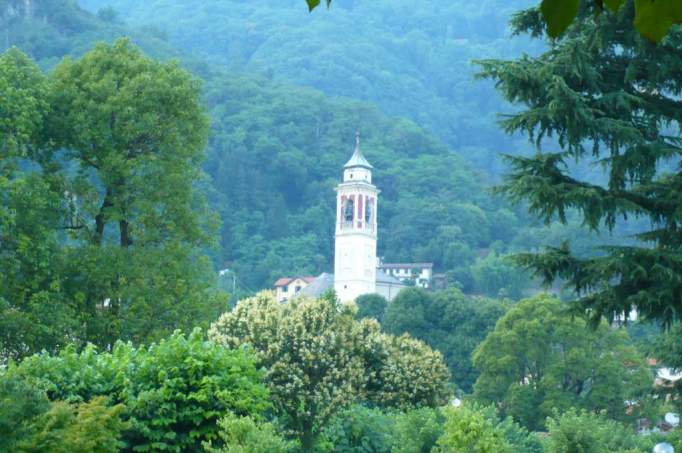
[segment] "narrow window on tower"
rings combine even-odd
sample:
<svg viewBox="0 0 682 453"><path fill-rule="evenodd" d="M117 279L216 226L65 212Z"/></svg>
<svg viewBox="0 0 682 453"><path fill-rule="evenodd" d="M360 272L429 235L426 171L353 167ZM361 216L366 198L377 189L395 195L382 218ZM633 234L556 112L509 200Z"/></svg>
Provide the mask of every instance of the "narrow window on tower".
<svg viewBox="0 0 682 453"><path fill-rule="evenodd" d="M353 220L354 207L354 203L352 199L347 199L345 200L344 211L344 220L347 222L352 222Z"/></svg>
<svg viewBox="0 0 682 453"><path fill-rule="evenodd" d="M371 221L372 223L373 207L373 200L369 199L366 201L365 212L365 221L368 225Z"/></svg>

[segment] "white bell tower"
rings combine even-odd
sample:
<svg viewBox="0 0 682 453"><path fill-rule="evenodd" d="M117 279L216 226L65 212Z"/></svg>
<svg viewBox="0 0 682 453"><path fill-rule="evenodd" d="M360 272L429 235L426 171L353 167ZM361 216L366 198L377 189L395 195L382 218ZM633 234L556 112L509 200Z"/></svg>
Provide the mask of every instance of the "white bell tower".
<svg viewBox="0 0 682 453"><path fill-rule="evenodd" d="M372 183L372 167L360 151L360 138L357 132L354 154L344 166L343 181L337 187L337 212L335 243L334 289L341 302L353 301L361 294L376 293L377 251L377 207L379 190Z"/></svg>

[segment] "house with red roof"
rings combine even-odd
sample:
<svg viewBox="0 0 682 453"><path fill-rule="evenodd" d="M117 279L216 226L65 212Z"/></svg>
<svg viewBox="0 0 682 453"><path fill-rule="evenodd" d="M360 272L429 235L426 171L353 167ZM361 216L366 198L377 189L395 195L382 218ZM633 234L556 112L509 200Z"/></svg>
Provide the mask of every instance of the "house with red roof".
<svg viewBox="0 0 682 453"><path fill-rule="evenodd" d="M297 276L293 277L285 277L279 278L275 283L276 295L278 302L285 302L312 283L316 278L312 276Z"/></svg>

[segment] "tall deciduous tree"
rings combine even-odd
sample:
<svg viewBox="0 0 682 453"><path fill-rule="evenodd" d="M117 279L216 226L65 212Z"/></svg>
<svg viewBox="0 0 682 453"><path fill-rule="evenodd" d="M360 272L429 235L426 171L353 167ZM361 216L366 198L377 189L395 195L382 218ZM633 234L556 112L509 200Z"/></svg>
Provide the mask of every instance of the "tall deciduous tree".
<svg viewBox="0 0 682 453"><path fill-rule="evenodd" d="M128 41L121 39L110 45L100 44L78 61L66 59L57 66L51 76L52 87L50 99L53 109L50 131L58 147L63 147L75 162L82 178L95 179L96 185L87 184L89 190L78 194L82 198L86 230L95 246L107 243L106 226L114 225L118 233L117 241L122 248L136 244L151 245L162 243L169 239L200 243L205 236L195 209L196 198L191 184L201 178L200 166L208 130L208 120L200 101L200 84L176 63L162 63L146 57Z"/></svg>
<svg viewBox="0 0 682 453"><path fill-rule="evenodd" d="M81 241L68 254L71 277L67 288L87 318L85 338L101 345L110 345L118 338L140 341L158 340L177 328L189 329L216 316L222 301L210 292L212 271L207 260L201 253L201 247L208 245L214 217L206 210L204 198L195 187L203 176L200 166L206 141L208 122L200 98L200 84L174 62L164 63L147 58L127 40L118 40L112 45L99 44L79 60L64 59L52 72L49 99L52 109L47 129L55 148L63 148L65 159L75 175L68 179L73 237Z"/></svg>
<svg viewBox="0 0 682 453"><path fill-rule="evenodd" d="M552 42L549 50L538 57L525 56L513 61L490 60L481 62L481 77L493 79L506 99L523 107L503 119L505 131L527 133L539 151L532 157L509 157L513 169L501 190L514 200L527 202L531 211L548 221L556 217L565 223L569 209L578 211L586 227L595 230L614 227L619 219L643 218L650 222L652 228L639 234L640 245L603 247L599 257L580 257L571 252L570 244L547 249L545 253L522 255L519 260L549 282L561 277L578 296L577 304L590 312L596 322L602 316L611 318L636 306L642 316L670 324L682 318L682 168L679 164L682 148L679 130L682 117L682 50L682 30L675 28L658 46L647 42L631 26L635 4L630 0L615 15L585 16L582 27L572 28L558 40ZM602 184L578 178L569 170L569 162L578 160L601 165L608 179ZM516 32L538 35L545 23L534 9L519 14L512 23ZM553 152L542 152L540 146L545 138L554 138Z"/></svg>
<svg viewBox="0 0 682 453"><path fill-rule="evenodd" d="M63 278L59 270L64 261L59 248L57 229L63 220L62 199L58 191L59 180L31 170L26 161L41 158L44 122L49 113L47 98L48 83L46 78L29 58L16 49L11 49L0 56L0 363L9 358L16 358L44 349L53 351L77 331L73 310L63 296Z"/></svg>
<svg viewBox="0 0 682 453"><path fill-rule="evenodd" d="M292 433L298 436L305 451L309 451L327 421L339 410L355 402L370 401L381 406L403 408L427 406L434 407L446 402L450 393L448 384L449 374L440 354L422 343L407 336L395 337L381 333L377 322L373 320L356 321L351 310L339 306L332 296L316 300L296 299L286 304L278 303L271 292L263 292L252 298L240 301L233 311L226 313L212 325L209 335L212 339L231 348L246 343L253 348L261 365L267 368L265 380L269 387L275 407Z"/></svg>
<svg viewBox="0 0 682 453"><path fill-rule="evenodd" d="M209 244L215 217L206 210L203 196L196 187L203 177L200 166L207 135L207 120L201 103L198 83L175 63L163 63L147 58L125 39L110 45L99 45L79 60L65 60L46 78L28 57L13 49L0 56L0 94L3 100L0 112L0 348L0 360L21 357L45 349L53 353L67 342L92 342L109 348L118 338L140 342L158 340L176 329L208 324L225 304L224 298L214 290L213 271L202 250Z"/></svg>
<svg viewBox="0 0 682 453"><path fill-rule="evenodd" d="M629 340L625 331L612 329L603 324L595 331L588 328L585 322L564 312L561 302L548 296L538 296L523 301L509 310L498 322L495 328L477 348L474 354L474 364L481 372L474 386L474 396L484 403L498 403L504 414L512 416L530 429L542 429L545 418L556 408L561 411L571 407L607 411L610 417L622 419L625 415L624 405L626 400L647 393L653 380L643 358Z"/></svg>

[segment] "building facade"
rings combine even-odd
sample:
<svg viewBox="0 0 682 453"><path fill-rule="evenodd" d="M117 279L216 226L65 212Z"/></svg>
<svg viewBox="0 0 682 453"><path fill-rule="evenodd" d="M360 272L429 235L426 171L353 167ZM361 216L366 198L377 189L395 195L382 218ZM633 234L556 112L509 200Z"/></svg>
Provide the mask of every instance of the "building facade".
<svg viewBox="0 0 682 453"><path fill-rule="evenodd" d="M380 263L377 268L384 273L393 277L408 285L428 289L432 287L433 273L433 263Z"/></svg>
<svg viewBox="0 0 682 453"><path fill-rule="evenodd" d="M302 276L300 277L291 277L293 278L285 277L279 278L275 283L276 297L279 302L285 302L300 292L314 282L316 278L311 276Z"/></svg>
<svg viewBox="0 0 682 453"><path fill-rule="evenodd" d="M362 154L360 147L360 139L358 133L353 154L349 161L344 165L343 180L336 188L337 208L336 213L334 276L334 288L338 297L342 302L355 300L361 294L376 293L377 255L377 214L379 190L372 183L372 167Z"/></svg>

